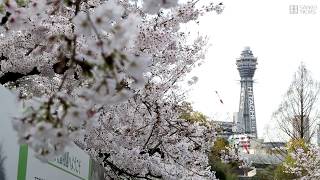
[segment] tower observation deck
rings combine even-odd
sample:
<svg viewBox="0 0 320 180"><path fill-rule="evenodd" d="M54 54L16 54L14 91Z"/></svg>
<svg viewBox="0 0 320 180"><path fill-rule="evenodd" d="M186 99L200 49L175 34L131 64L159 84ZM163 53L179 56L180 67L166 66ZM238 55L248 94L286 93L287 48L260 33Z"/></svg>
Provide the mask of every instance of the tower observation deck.
<svg viewBox="0 0 320 180"><path fill-rule="evenodd" d="M257 58L253 56L253 54L249 47L245 47L245 48L242 52L240 57L236 61L237 68L239 72L241 78L240 82L241 84L240 99L239 110L238 115L236 121L236 127L237 133L243 133L250 134L257 138L256 118L254 101L253 86L253 78L256 68L257 62Z"/></svg>

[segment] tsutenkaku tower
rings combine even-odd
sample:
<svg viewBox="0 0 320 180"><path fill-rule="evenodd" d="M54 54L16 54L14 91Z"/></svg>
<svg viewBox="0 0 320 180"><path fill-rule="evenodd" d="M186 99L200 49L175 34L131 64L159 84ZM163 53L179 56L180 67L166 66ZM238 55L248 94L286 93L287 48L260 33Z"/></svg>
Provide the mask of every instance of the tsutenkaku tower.
<svg viewBox="0 0 320 180"><path fill-rule="evenodd" d="M239 110L238 115L236 121L236 128L238 133L243 133L250 134L257 138L256 118L254 101L253 86L253 78L256 68L257 62L257 58L253 56L253 54L249 47L245 47L245 48L242 52L240 58L237 59L236 64L241 78L240 82L241 84L240 99Z"/></svg>

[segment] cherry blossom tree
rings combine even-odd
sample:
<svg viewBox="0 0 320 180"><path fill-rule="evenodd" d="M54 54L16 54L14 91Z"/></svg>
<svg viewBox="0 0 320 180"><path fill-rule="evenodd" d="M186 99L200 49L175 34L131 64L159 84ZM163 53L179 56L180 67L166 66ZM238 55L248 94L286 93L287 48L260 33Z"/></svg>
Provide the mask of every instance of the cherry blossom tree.
<svg viewBox="0 0 320 180"><path fill-rule="evenodd" d="M293 151L289 154L291 158L289 162L285 164L286 170L289 173L293 174L298 178L296 179L309 180L315 180L320 178L320 171L319 167L320 159L320 148L316 146L311 144L307 144L306 147L302 147L298 148L294 151Z"/></svg>
<svg viewBox="0 0 320 180"><path fill-rule="evenodd" d="M13 127L17 131L20 143L28 144L35 152L38 157L45 161L63 152L64 148L73 141L106 167L108 178L161 179L191 178L196 179L213 179L214 175L207 166L207 151L214 138L212 128L180 120L177 108L184 98L177 83L183 80L186 74L204 57L206 41L201 35L192 42L188 41L188 33L179 30L180 24L194 21L206 12L212 11L221 12L223 7L212 3L206 6L197 7L197 1L191 1L184 4L178 4L177 0L146 0L142 1L128 0L110 0L106 1L94 0L38 0L24 1L4 0L1 5L0 70L0 83L15 91L24 106L23 114L13 120Z"/></svg>

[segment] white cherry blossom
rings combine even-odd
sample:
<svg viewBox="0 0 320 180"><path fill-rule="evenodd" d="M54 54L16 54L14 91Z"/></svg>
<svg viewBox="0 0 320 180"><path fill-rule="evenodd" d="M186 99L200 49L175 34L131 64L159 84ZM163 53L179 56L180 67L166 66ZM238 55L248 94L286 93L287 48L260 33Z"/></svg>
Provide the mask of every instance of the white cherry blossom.
<svg viewBox="0 0 320 180"><path fill-rule="evenodd" d="M209 9L214 10L211 5L197 9L194 5L196 1L178 5L177 0L158 1L154 0L145 0L140 4L133 0L113 0L105 1L95 0L81 1L43 0L22 1L27 4L22 5L13 0L8 0L3 9L8 13L1 26L0 47L0 82L17 93L20 100L23 105L24 113L12 121L20 143L26 144L35 152L36 156L45 161L62 153L74 140L95 159L105 166L109 179L159 178L164 179L214 179L214 173L208 170L207 155L208 149L214 140L214 132L212 128L197 124L193 124L181 119L177 106L184 100L184 94L177 84L183 80L185 76L205 54L206 38L199 37L192 43L187 43L188 34L179 30L180 24L193 21ZM167 12L161 13L161 8L165 8Z"/></svg>

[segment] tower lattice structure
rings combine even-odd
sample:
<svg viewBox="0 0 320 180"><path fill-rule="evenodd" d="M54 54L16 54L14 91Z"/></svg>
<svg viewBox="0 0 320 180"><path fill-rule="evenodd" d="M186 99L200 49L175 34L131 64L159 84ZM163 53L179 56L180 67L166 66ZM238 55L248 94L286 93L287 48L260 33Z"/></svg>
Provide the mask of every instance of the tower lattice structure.
<svg viewBox="0 0 320 180"><path fill-rule="evenodd" d="M238 133L243 133L250 134L257 138L256 117L254 101L253 86L253 78L256 68L257 62L257 58L253 56L253 54L249 47L245 47L245 48L242 52L240 58L237 59L236 64L241 78L240 82L241 84L240 99L239 110L236 122L236 128Z"/></svg>

